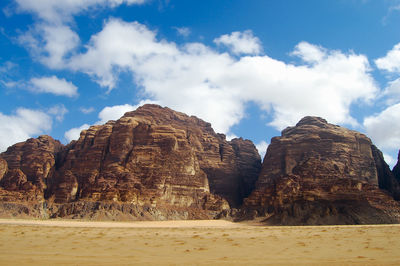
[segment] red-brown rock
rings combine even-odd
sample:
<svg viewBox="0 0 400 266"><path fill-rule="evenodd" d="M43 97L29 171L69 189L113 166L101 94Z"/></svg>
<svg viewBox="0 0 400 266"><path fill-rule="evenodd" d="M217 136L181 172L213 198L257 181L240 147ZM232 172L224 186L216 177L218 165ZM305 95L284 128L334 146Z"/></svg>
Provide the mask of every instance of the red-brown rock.
<svg viewBox="0 0 400 266"><path fill-rule="evenodd" d="M294 127L290 127L282 131L282 136L273 138L265 156L261 173L257 182L256 188L245 201L240 217L251 218L258 216L268 218L266 223L277 224L347 224L370 223L391 223L400 221L400 204L394 201L390 194L378 188L381 178L387 178L385 169L386 165L381 154L372 144L369 138L360 133L327 123L324 119L313 117L305 117Z"/></svg>
<svg viewBox="0 0 400 266"><path fill-rule="evenodd" d="M225 136L214 133L210 124L199 119L155 105L146 105L134 111L126 114L117 121L111 121L104 125L94 126L82 132L79 140L69 145L60 162L61 166L56 173L57 182L52 189L52 194L56 203L64 203L78 200L123 202L143 206L170 208L196 208L200 210L227 211L229 207L224 198L233 206L240 204L243 198L248 195L257 178L260 167L260 159L254 145L249 141L238 139L229 142L225 140Z"/></svg>
<svg viewBox="0 0 400 266"><path fill-rule="evenodd" d="M48 184L50 183L54 173L57 153L63 149L63 145L58 141L55 140L48 136L40 136L36 139L29 139L25 142L18 143L8 148L7 151L1 154L0 169L0 177L4 173L0 181L0 186L7 191L15 193L7 193L7 201L13 201L13 194L15 195L15 200L19 201L22 194L25 200L36 200L40 202L44 200L44 194Z"/></svg>
<svg viewBox="0 0 400 266"><path fill-rule="evenodd" d="M208 219L227 215L232 207L238 207L253 188L261 167L260 158L254 145L251 141L240 139L226 141L225 136L214 132L210 124L196 118L155 105L145 105L132 112L126 113L121 119L92 127L82 132L80 138L65 147L59 145L47 137L42 137L14 145L1 155L7 161L9 170L2 182L4 188L9 191L34 190L41 192L47 200L48 212L50 217L99 218L120 219L130 217L130 219Z"/></svg>

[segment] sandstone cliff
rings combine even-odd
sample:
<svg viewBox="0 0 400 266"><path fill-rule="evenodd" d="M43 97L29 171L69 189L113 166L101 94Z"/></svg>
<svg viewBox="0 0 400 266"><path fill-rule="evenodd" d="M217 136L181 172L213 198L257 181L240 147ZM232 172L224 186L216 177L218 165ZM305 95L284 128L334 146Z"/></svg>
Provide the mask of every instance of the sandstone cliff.
<svg viewBox="0 0 400 266"><path fill-rule="evenodd" d="M118 121L110 121L104 125L93 126L82 132L80 138L65 147L48 137L44 136L14 145L1 155L4 160L0 161L0 173L7 172L2 179L1 186L8 192L34 191L38 202L44 205L50 217L71 217L101 219L109 217L140 219L180 219L213 218L228 214L231 207L238 207L253 189L261 166L260 158L256 149L251 141L240 139L226 141L225 136L214 132L210 124L196 118L155 105L145 105L132 112L127 113Z"/></svg>
<svg viewBox="0 0 400 266"><path fill-rule="evenodd" d="M257 216L266 218L266 222L272 224L348 224L371 223L388 223L399 222L400 214L400 204L392 199L391 195L398 195L398 185L387 165L384 161L382 155L366 136L360 133L327 123L324 119L316 117L305 117L294 127L290 127L282 131L282 136L273 138L265 156L261 172L255 189L245 201L240 214L242 218L252 219ZM388 191L381 190L380 186Z"/></svg>

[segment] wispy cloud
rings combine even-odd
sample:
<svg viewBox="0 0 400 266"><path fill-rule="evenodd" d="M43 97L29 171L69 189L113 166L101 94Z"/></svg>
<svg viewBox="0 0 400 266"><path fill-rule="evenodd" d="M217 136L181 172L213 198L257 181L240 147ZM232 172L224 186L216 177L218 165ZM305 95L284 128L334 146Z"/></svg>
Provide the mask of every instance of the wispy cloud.
<svg viewBox="0 0 400 266"><path fill-rule="evenodd" d="M187 27L174 27L174 28L177 32L177 34L184 37L187 37L191 34L191 30Z"/></svg>
<svg viewBox="0 0 400 266"><path fill-rule="evenodd" d="M386 14L382 19L382 24L385 25L389 22L388 21L392 15L400 11L400 1L398 0L391 0L392 4L390 5Z"/></svg>
<svg viewBox="0 0 400 266"><path fill-rule="evenodd" d="M89 114L95 111L95 108L94 107L90 107L86 108L85 107L81 107L80 110L83 114Z"/></svg>
<svg viewBox="0 0 400 266"><path fill-rule="evenodd" d="M54 116L55 118L58 122L62 122L64 118L65 114L69 113L68 112L68 109L62 104L58 104L48 109L47 113Z"/></svg>

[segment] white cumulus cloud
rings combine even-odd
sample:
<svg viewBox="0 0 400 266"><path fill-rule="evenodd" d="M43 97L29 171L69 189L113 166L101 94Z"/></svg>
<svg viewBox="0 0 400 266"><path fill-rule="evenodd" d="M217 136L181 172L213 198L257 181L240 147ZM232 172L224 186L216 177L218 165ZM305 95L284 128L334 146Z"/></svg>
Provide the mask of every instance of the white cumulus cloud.
<svg viewBox="0 0 400 266"><path fill-rule="evenodd" d="M229 48L233 53L238 55L241 54L260 54L262 51L261 41L257 37L253 36L252 31L248 30L243 32L233 32L230 34L223 35L213 41L218 45L223 45Z"/></svg>
<svg viewBox="0 0 400 266"><path fill-rule="evenodd" d="M381 96L381 97L385 97L386 103L389 105L395 104L400 102L400 78L395 79L397 80L391 81L388 84L388 85L383 92Z"/></svg>
<svg viewBox="0 0 400 266"><path fill-rule="evenodd" d="M73 17L78 14L90 11L99 8L113 8L123 4L131 5L134 4L143 4L149 0L56 0L15 0L18 12L26 12L34 14L37 19L35 24L26 32L19 36L19 42L29 50L33 57L50 68L57 69L62 68L65 62L65 58L71 55L80 42L78 34L71 29L70 25L74 24Z"/></svg>
<svg viewBox="0 0 400 266"><path fill-rule="evenodd" d="M398 150L400 147L400 123L397 122L400 121L400 102L387 108L380 113L375 115L371 116L365 118L363 123L366 130L367 134L373 141L378 146L384 150Z"/></svg>
<svg viewBox="0 0 400 266"><path fill-rule="evenodd" d="M100 120L96 123L100 124L103 124L110 120L116 120L123 116L126 112L132 111L136 109L137 107L127 104L123 105L119 105L108 107L103 108L100 112L98 116Z"/></svg>
<svg viewBox="0 0 400 266"><path fill-rule="evenodd" d="M56 0L58 1L50 0L15 0L18 5L19 11L24 12L28 12L33 13L43 20L49 21L55 23L59 23L66 20L68 21L72 19L72 16L95 8L111 7L115 7L124 4L143 4L147 0Z"/></svg>
<svg viewBox="0 0 400 266"><path fill-rule="evenodd" d="M44 23L39 23L23 34L20 35L18 39L20 44L24 45L32 55L36 59L45 65L50 68L57 69L63 68L66 58L71 55L75 48L79 46L80 40L79 36L68 26L64 25L51 25Z"/></svg>
<svg viewBox="0 0 400 266"><path fill-rule="evenodd" d="M262 141L260 142L255 145L261 157L261 160L263 160L266 153L267 149L269 145L266 141Z"/></svg>
<svg viewBox="0 0 400 266"><path fill-rule="evenodd" d="M83 124L83 125L77 128L73 128L65 132L64 136L68 143L72 141L72 140L76 140L79 139L81 131L84 130L88 129L91 126L87 124Z"/></svg>
<svg viewBox="0 0 400 266"><path fill-rule="evenodd" d="M101 32L91 37L86 53L77 55L72 58L69 64L70 68L82 71L96 77L100 85L107 87L111 89L115 86L115 74L118 73L118 69L127 68L141 64L154 54L159 55L165 54L169 58L177 53L176 46L165 42L157 42L155 38L155 33L148 30L145 26L135 22L129 23L116 19L110 19Z"/></svg>
<svg viewBox="0 0 400 266"><path fill-rule="evenodd" d="M311 63L317 63L324 59L328 51L324 48L320 46L313 45L307 42L302 41L304 42L301 42L297 45L292 53L292 55L300 57L304 62Z"/></svg>
<svg viewBox="0 0 400 266"><path fill-rule="evenodd" d="M399 74L400 74L400 43L397 43L386 55L386 56L376 59L375 62L378 68L389 72L393 72Z"/></svg>
<svg viewBox="0 0 400 266"><path fill-rule="evenodd" d="M29 81L32 85L31 89L33 92L40 93L50 93L55 95L73 97L78 96L78 91L77 93L78 88L71 82L66 81L64 78L60 79L55 76L51 76L49 77L33 78Z"/></svg>
<svg viewBox="0 0 400 266"><path fill-rule="evenodd" d="M272 115L271 125L278 129L294 124L305 115L315 115L324 117L333 123L353 125L358 125L357 121L350 115L350 106L355 103L360 104L370 103L376 96L379 91L370 73L371 69L367 57L352 52L346 53L303 42L296 46L292 54L302 59L303 63L296 66L264 55L248 55L237 57L227 53L221 53L212 48L201 43L187 43L181 46L165 40L158 40L156 34L145 26L136 22L129 23L116 19L110 19L104 26L103 30L92 36L85 52L73 56L67 65L72 70L85 72L92 77L102 86L112 89L115 85L120 70L132 72L136 84L143 89L144 95L164 105L211 122L217 132L228 133L231 127L239 122L244 116L245 104L250 101L257 103L262 109ZM227 36L237 36L236 32Z"/></svg>
<svg viewBox="0 0 400 266"><path fill-rule="evenodd" d="M159 102L148 100L142 100L136 105L125 104L123 105L108 106L104 108L99 112L98 117L100 120L95 124L103 124L109 121L110 120L117 120L123 116L126 112L134 111L135 110L139 107L145 104L156 104Z"/></svg>
<svg viewBox="0 0 400 266"><path fill-rule="evenodd" d="M49 115L42 111L23 108L18 108L14 114L6 115L0 112L0 152L4 151L10 146L18 142L24 141L29 138L37 135L45 133L51 130L52 124L52 119Z"/></svg>

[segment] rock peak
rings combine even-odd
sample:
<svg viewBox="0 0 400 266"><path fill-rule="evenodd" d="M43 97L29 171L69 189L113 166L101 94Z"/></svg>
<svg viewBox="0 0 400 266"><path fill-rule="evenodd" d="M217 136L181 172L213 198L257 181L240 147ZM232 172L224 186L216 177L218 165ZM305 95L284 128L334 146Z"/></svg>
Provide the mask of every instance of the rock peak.
<svg viewBox="0 0 400 266"><path fill-rule="evenodd" d="M145 104L143 105L139 107L138 106L138 110L146 110L159 109L157 110L162 109L167 109L167 107L163 107L159 105L155 104Z"/></svg>
<svg viewBox="0 0 400 266"><path fill-rule="evenodd" d="M303 118L296 124L296 127L304 125L313 125L321 127L323 127L329 123L324 119L320 117L312 116L307 116Z"/></svg>

